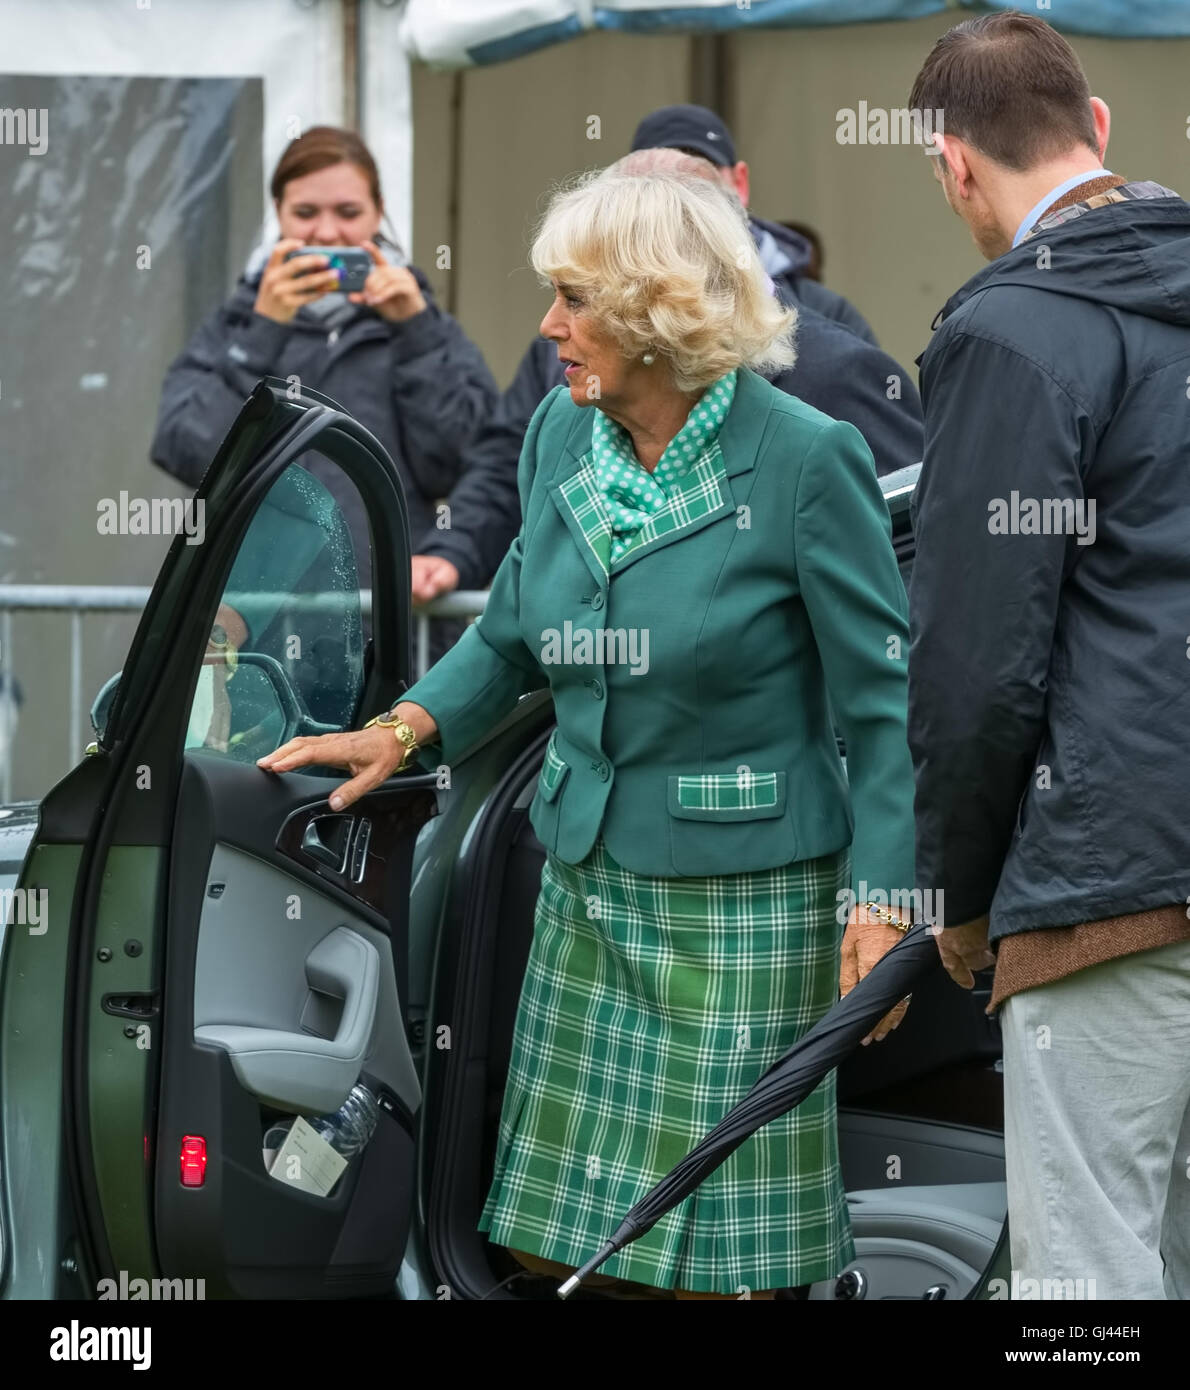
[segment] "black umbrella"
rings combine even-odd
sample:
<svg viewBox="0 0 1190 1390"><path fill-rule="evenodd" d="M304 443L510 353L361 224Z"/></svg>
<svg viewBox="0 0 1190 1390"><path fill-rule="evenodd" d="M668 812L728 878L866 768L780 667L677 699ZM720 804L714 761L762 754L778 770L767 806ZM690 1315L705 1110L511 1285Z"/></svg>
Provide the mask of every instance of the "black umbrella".
<svg viewBox="0 0 1190 1390"><path fill-rule="evenodd" d="M925 923L913 927L856 986L765 1072L748 1093L651 1191L633 1206L602 1249L559 1287L558 1295L565 1299L612 1255L641 1236L688 1195L764 1124L794 1108L844 1059L891 1009L940 963L936 941Z"/></svg>

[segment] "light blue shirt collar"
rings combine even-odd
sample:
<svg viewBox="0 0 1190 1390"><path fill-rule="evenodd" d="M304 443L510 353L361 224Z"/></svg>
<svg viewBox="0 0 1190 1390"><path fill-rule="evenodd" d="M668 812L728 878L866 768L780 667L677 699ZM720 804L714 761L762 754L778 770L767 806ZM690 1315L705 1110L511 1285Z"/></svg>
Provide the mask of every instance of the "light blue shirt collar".
<svg viewBox="0 0 1190 1390"><path fill-rule="evenodd" d="M1111 171L1103 168L1072 176L1052 189L1031 208L1021 223L1011 244L1015 248L1024 238L1026 234L1052 204L1072 189L1085 182L1111 175Z"/></svg>

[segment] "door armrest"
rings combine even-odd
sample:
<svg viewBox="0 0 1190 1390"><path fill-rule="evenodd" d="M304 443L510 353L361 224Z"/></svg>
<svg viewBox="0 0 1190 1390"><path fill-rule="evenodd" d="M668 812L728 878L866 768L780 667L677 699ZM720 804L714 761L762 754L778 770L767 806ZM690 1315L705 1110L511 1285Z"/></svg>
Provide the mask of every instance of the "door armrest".
<svg viewBox="0 0 1190 1390"><path fill-rule="evenodd" d="M342 925L323 938L309 954L304 965L310 989L344 999L336 1036L329 1040L298 1032L240 1024L205 1025L195 1029L195 1041L226 1050L239 1082L262 1101L289 1112L316 1115L337 1111L358 1079L372 1036L379 990L380 964L378 952L368 940Z"/></svg>

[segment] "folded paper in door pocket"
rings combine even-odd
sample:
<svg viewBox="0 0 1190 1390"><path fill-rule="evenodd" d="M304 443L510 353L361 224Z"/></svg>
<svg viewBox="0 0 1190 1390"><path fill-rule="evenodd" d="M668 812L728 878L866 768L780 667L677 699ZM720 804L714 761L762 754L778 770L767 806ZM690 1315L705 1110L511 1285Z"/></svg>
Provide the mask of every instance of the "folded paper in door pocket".
<svg viewBox="0 0 1190 1390"><path fill-rule="evenodd" d="M320 1196L328 1196L347 1165L347 1161L303 1117L298 1116L284 1141L277 1152L269 1174L278 1180Z"/></svg>

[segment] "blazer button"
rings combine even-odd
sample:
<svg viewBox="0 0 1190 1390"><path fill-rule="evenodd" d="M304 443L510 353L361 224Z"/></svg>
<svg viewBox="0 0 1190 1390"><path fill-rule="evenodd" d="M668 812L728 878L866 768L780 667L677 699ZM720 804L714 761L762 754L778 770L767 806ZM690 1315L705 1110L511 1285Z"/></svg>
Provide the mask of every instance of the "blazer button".
<svg viewBox="0 0 1190 1390"><path fill-rule="evenodd" d="M597 678L587 682L591 690L593 697L597 699L602 699L604 695L604 688L601 682Z"/></svg>
<svg viewBox="0 0 1190 1390"><path fill-rule="evenodd" d="M610 769L608 764L604 761L597 761L592 763L592 767L602 781L607 781L610 775Z"/></svg>
<svg viewBox="0 0 1190 1390"><path fill-rule="evenodd" d="M605 597L603 591L596 591L590 601L592 609L597 611L603 609L605 602Z"/></svg>

